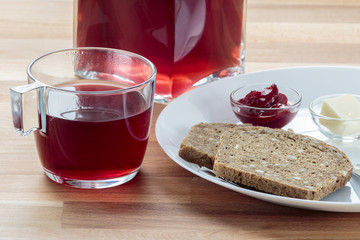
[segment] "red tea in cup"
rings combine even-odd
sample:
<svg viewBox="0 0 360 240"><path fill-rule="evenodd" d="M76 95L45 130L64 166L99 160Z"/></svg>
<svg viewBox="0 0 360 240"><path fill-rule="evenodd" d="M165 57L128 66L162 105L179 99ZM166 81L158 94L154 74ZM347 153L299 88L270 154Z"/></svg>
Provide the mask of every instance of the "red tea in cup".
<svg viewBox="0 0 360 240"><path fill-rule="evenodd" d="M79 96L79 101L84 106L92 105L94 107L75 110L61 113L57 116L52 116L46 113L46 134L39 130L34 132L39 156L45 171L63 178L70 179L96 180L111 179L125 176L137 171L140 167L146 149L149 133L151 115L152 107L146 108L145 101L139 92L133 92L125 95L119 94L110 94L107 96L92 95L84 94ZM79 91L100 91L119 90L115 86L96 84L87 84L73 85L69 84L64 87L72 87ZM132 115L126 116L124 110L118 107L125 104L137 106L138 110ZM99 102L95 108L93 102Z"/></svg>

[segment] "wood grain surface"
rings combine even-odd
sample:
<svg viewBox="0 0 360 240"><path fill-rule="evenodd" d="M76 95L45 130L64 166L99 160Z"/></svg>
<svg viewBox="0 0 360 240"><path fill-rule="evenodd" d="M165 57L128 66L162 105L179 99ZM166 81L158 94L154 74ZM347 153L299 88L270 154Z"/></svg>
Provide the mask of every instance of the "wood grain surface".
<svg viewBox="0 0 360 240"><path fill-rule="evenodd" d="M52 182L44 175L35 149L33 137L22 137L16 134L12 126L10 104L9 87L26 84L26 68L31 60L47 52L72 46L73 1L69 0L0 0L0 207L0 239L360 239L360 213L339 213L312 211L281 206L254 199L210 183L186 171L171 160L162 150L155 137L154 128L157 116L165 106L156 103L150 139L144 163L138 176L130 182L118 187L101 190L84 190L68 188ZM360 66L360 0L248 0L247 49L247 72L286 67L323 65Z"/></svg>

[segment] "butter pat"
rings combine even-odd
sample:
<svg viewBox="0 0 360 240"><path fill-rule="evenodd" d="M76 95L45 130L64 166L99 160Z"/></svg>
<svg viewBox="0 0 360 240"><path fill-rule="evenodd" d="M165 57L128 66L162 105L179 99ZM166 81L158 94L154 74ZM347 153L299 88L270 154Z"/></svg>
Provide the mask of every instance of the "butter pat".
<svg viewBox="0 0 360 240"><path fill-rule="evenodd" d="M336 120L320 119L320 124L327 127L330 131L337 135L341 136L345 136L354 134L360 131L360 121L351 121L355 119L360 119L360 103L354 96L348 94L344 95L329 99L323 101L322 107L320 113L325 116L333 118L340 119L341 120ZM350 121L345 121L349 119Z"/></svg>

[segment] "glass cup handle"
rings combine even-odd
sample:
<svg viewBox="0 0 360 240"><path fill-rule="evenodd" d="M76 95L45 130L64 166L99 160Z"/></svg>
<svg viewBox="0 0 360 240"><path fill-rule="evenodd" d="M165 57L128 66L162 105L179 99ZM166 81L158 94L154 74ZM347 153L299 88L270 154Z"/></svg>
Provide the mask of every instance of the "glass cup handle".
<svg viewBox="0 0 360 240"><path fill-rule="evenodd" d="M14 128L20 135L25 136L29 135L32 131L37 130L41 130L45 132L46 126L46 119L45 108L44 95L46 86L44 84L37 82L31 84L20 86L10 88L11 102L12 115ZM33 98L37 98L38 103L36 107L30 105L25 99L29 98L33 100L31 101L34 102Z"/></svg>

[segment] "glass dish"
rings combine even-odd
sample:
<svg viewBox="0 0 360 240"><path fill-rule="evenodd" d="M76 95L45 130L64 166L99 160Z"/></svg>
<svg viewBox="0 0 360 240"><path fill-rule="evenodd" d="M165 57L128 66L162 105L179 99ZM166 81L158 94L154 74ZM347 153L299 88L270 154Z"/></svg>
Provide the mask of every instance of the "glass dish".
<svg viewBox="0 0 360 240"><path fill-rule="evenodd" d="M328 138L333 140L348 141L354 141L360 139L360 118L352 119L342 119L330 117L321 114L322 105L325 100L333 98L340 96L345 94L330 94L332 95L327 95L317 98L312 102L311 102L309 106L309 110L311 114L312 119L317 126L319 131ZM352 96L360 102L360 95L351 94Z"/></svg>
<svg viewBox="0 0 360 240"><path fill-rule="evenodd" d="M230 94L230 100L232 109L237 118L243 123L248 123L252 124L256 126L262 126L274 128L282 128L294 119L300 107L302 98L300 93L292 88L286 87L282 85L277 85L279 93L283 94L287 97L288 101L288 105L285 106L266 108L249 106L245 104L239 102L239 100L244 98L248 94L252 91L264 91L264 89L270 86L268 83L261 83L257 84L246 85L236 89Z"/></svg>

